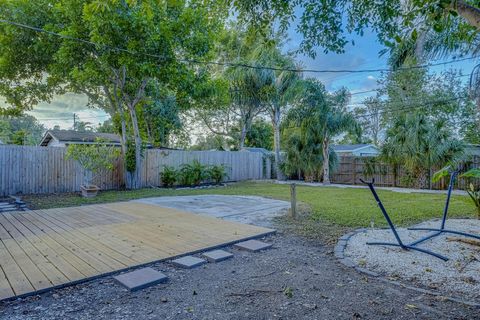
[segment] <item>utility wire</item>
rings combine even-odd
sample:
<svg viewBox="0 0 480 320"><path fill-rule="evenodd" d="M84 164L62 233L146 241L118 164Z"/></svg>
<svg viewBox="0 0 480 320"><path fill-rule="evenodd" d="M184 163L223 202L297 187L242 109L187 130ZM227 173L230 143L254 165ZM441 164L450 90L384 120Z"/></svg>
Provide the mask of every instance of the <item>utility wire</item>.
<svg viewBox="0 0 480 320"><path fill-rule="evenodd" d="M287 68L266 66L254 65L241 63L210 61L205 61L194 59L189 59L179 58L178 61L187 63L209 65L255 69L292 72L301 73L305 72L314 73L363 73L386 72L394 71L388 68L368 69L350 70L352 69L305 69ZM141 55L159 59L164 61L171 60L172 58L154 54L134 51L127 49L103 44L62 34L36 27L4 19L0 19L0 23L8 24L20 28L26 29L59 37L65 39L79 42L97 47L102 47L109 50L127 53L133 55ZM427 68L435 66L445 65L470 60L477 59L477 56L468 57L441 62L414 66L397 68L395 71L407 70Z"/></svg>

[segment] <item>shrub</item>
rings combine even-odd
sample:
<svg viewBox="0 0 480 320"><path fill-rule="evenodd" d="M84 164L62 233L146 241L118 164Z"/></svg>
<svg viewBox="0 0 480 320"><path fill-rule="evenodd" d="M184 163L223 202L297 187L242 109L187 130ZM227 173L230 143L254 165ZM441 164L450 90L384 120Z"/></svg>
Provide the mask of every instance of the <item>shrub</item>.
<svg viewBox="0 0 480 320"><path fill-rule="evenodd" d="M216 184L220 184L224 179L228 178L228 173L227 175L226 169L224 165L211 165L208 170L209 178L213 180L215 183Z"/></svg>
<svg viewBox="0 0 480 320"><path fill-rule="evenodd" d="M101 139L97 139L95 144L72 144L68 146L66 154L66 159L72 159L78 162L84 168L84 179L83 183L86 187L92 185L94 179L99 175L102 170L113 170L115 162L120 155L120 151L118 147L107 145L106 141Z"/></svg>
<svg viewBox="0 0 480 320"><path fill-rule="evenodd" d="M161 174L161 181L163 186L166 187L173 187L177 181L177 176L178 178L179 173L176 169L170 166L164 166L162 171Z"/></svg>
<svg viewBox="0 0 480 320"><path fill-rule="evenodd" d="M200 185L202 181L208 178L207 166L201 164L198 160L194 160L191 164L183 164L180 170L180 183L183 185L192 185L196 186Z"/></svg>

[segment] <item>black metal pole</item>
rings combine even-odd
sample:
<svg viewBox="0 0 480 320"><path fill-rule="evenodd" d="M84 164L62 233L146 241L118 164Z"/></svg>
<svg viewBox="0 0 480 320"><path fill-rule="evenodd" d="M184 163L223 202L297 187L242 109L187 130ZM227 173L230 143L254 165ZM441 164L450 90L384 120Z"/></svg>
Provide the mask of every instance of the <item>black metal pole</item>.
<svg viewBox="0 0 480 320"><path fill-rule="evenodd" d="M403 248L405 247L398 234L393 223L390 218L387 212L377 194L373 186L373 183L367 183L369 188L373 195L382 213L394 235L399 245Z"/></svg>

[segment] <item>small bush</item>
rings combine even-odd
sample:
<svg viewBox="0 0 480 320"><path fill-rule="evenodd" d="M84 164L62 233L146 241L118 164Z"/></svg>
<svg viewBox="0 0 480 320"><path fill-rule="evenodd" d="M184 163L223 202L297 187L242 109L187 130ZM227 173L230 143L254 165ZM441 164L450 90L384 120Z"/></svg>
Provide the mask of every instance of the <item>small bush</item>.
<svg viewBox="0 0 480 320"><path fill-rule="evenodd" d="M173 187L177 181L177 176L178 178L179 173L176 169L170 166L164 166L163 170L161 173L161 177L162 185L165 187Z"/></svg>
<svg viewBox="0 0 480 320"><path fill-rule="evenodd" d="M180 171L180 183L183 185L197 186L201 184L202 181L208 178L207 166L201 164L198 160L194 160L191 164L182 164Z"/></svg>
<svg viewBox="0 0 480 320"><path fill-rule="evenodd" d="M214 181L215 184L219 184L228 177L225 166L223 165L214 165L209 167L208 172L209 178Z"/></svg>

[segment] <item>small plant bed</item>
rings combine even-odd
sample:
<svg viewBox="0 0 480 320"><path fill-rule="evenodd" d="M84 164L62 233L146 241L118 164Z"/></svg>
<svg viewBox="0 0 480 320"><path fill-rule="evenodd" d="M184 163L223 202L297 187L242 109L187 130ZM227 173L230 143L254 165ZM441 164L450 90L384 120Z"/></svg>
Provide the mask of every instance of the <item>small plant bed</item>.
<svg viewBox="0 0 480 320"><path fill-rule="evenodd" d="M219 185L229 177L229 176L224 165L204 165L197 160L195 160L190 163L183 164L177 169L171 166L164 166L160 176L161 182L163 187L171 188L174 187L195 187L213 185Z"/></svg>
<svg viewBox="0 0 480 320"><path fill-rule="evenodd" d="M369 270L393 280L403 280L449 296L460 297L465 300L476 301L480 298L480 241L460 236L445 234L424 242L419 247L439 253L449 258L447 262L422 253L413 251L407 251L397 247L375 246L367 245L367 242L386 242L395 241L394 236L389 229L368 229L356 233L348 239L343 256L353 261L356 266ZM472 219L448 219L446 225L450 228L469 233L480 235L480 220ZM409 230L399 227L398 232L403 241L412 242L428 234L430 232ZM431 220L417 225L423 227L438 227L438 220Z"/></svg>

